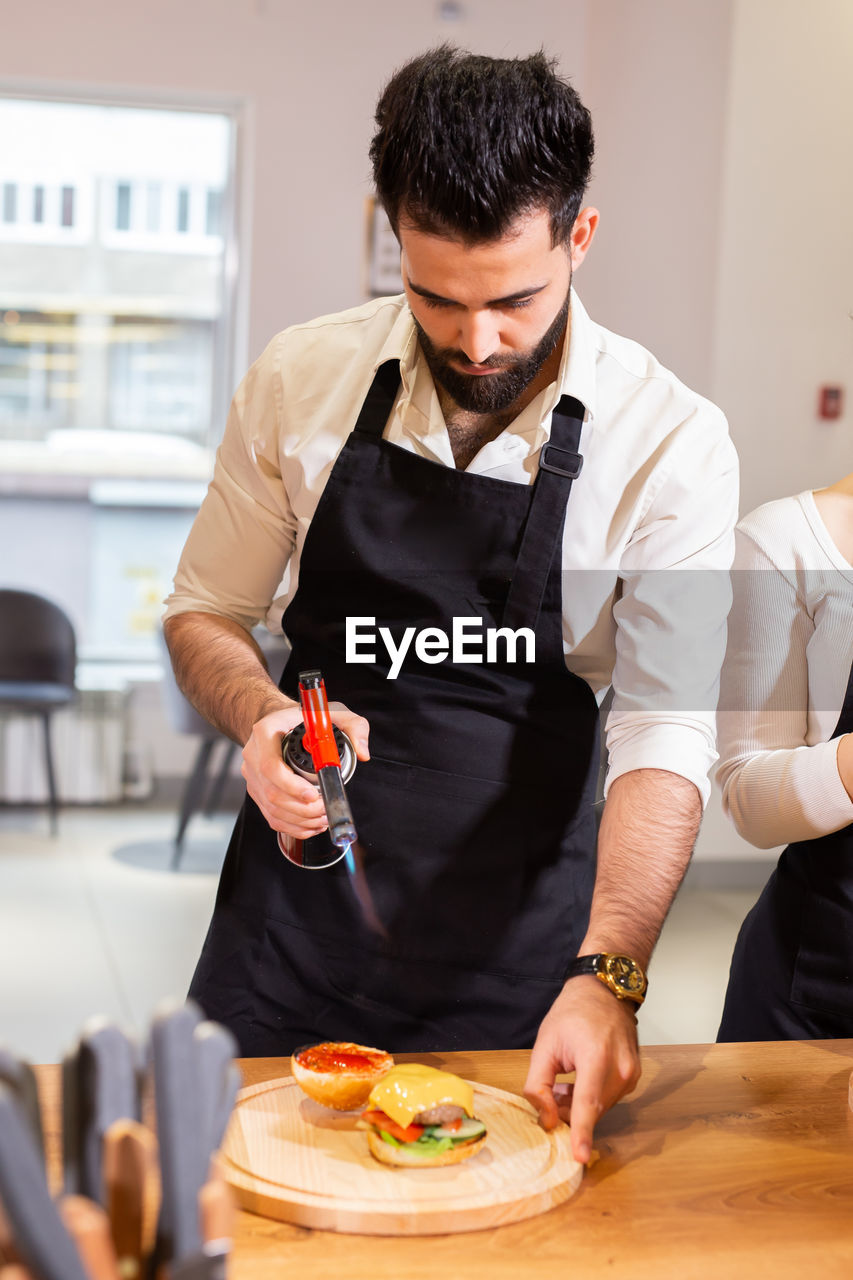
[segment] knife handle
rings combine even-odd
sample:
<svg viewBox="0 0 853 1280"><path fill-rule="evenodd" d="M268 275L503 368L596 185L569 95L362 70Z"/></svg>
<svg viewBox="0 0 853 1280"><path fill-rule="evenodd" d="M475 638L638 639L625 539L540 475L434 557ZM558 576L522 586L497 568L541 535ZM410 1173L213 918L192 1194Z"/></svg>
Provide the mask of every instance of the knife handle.
<svg viewBox="0 0 853 1280"><path fill-rule="evenodd" d="M120 1280L115 1250L111 1239L107 1215L101 1206L82 1196L65 1196L59 1202L59 1211L63 1222L77 1249L89 1280Z"/></svg>
<svg viewBox="0 0 853 1280"><path fill-rule="evenodd" d="M233 1191L226 1181L217 1160L212 1160L211 1165L210 1177L201 1189L199 1195L199 1207L202 1238L205 1250L211 1250L226 1253L230 1251L233 1241L236 1218L236 1204Z"/></svg>
<svg viewBox="0 0 853 1280"><path fill-rule="evenodd" d="M14 1261L16 1257L14 1246L14 1240L11 1227L3 1211L3 1205L0 1201L0 1267Z"/></svg>
<svg viewBox="0 0 853 1280"><path fill-rule="evenodd" d="M123 1280L132 1280L142 1274L144 1261L153 1249L157 1213L159 1209L160 1187L156 1139L151 1131L135 1120L116 1120L105 1133L103 1152L103 1169L106 1204L112 1238Z"/></svg>

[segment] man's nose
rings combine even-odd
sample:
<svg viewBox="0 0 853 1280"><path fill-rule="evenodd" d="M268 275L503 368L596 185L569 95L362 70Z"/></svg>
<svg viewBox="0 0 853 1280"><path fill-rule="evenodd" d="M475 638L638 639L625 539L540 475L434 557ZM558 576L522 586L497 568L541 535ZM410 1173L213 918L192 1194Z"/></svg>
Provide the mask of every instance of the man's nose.
<svg viewBox="0 0 853 1280"><path fill-rule="evenodd" d="M471 363L482 364L500 348L500 338L496 317L487 311L476 311L466 316L460 326L459 345Z"/></svg>

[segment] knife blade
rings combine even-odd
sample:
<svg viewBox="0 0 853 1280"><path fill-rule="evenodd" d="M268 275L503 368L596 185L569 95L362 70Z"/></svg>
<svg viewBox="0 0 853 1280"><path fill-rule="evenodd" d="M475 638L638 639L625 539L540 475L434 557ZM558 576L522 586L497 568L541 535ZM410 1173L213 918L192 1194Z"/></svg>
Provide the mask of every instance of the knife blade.
<svg viewBox="0 0 853 1280"><path fill-rule="evenodd" d="M236 1039L226 1028L215 1022L205 1021L196 1026L193 1037L198 1069L197 1080L202 1126L201 1166L199 1171L200 1185L207 1179L210 1159L219 1146L233 1106L231 1068L238 1049Z"/></svg>
<svg viewBox="0 0 853 1280"><path fill-rule="evenodd" d="M227 1253L210 1253L200 1252L189 1257L166 1268L166 1274L169 1280L226 1280Z"/></svg>
<svg viewBox="0 0 853 1280"><path fill-rule="evenodd" d="M76 1194L80 1192L82 1132L80 1110L80 1083L79 1040L65 1054L62 1061L62 1151L63 1189L66 1194Z"/></svg>
<svg viewBox="0 0 853 1280"><path fill-rule="evenodd" d="M103 1175L103 1140L108 1129L117 1119L138 1119L140 1063L138 1048L121 1029L104 1018L95 1018L86 1023L81 1031L78 1075L81 1124L79 1193L102 1205L106 1202Z"/></svg>
<svg viewBox="0 0 853 1280"><path fill-rule="evenodd" d="M44 1138L36 1077L32 1066L26 1061L16 1056L0 1045L0 1080L6 1083L16 1094L20 1102L24 1116L32 1132L37 1152L44 1163Z"/></svg>
<svg viewBox="0 0 853 1280"><path fill-rule="evenodd" d="M218 1114L216 1118L213 1135L213 1152L218 1151L222 1144L235 1106L238 1094L243 1086L243 1079L241 1071L236 1062L232 1062L226 1073L225 1085Z"/></svg>
<svg viewBox="0 0 853 1280"><path fill-rule="evenodd" d="M29 1128L23 1117L15 1095L6 1084L0 1083L0 1192L6 1216L13 1232L16 1249L26 1266L42 1280L89 1280L73 1242L64 1226L46 1185L43 1167Z"/></svg>
<svg viewBox="0 0 853 1280"><path fill-rule="evenodd" d="M172 1004L161 1006L152 1023L151 1044L161 1172L162 1194L155 1253L158 1264L175 1264L200 1252L201 1246L198 1204L198 1192L207 1174L201 1167L207 1157L198 1085L197 1058L194 1031L202 1020L201 1011L191 1001L176 1007Z"/></svg>

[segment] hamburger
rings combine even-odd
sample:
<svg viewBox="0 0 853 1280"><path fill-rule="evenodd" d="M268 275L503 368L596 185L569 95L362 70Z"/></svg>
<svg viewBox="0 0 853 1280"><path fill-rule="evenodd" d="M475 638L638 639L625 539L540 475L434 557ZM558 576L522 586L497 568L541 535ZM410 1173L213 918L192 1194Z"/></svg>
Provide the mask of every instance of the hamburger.
<svg viewBox="0 0 853 1280"><path fill-rule="evenodd" d="M420 1064L407 1064L394 1066L370 1091L368 1105L359 1122L359 1127L366 1130L370 1153L383 1164L413 1168L444 1166L461 1162L476 1154L483 1147L487 1136L485 1124L473 1115L473 1087L455 1075Z"/></svg>
<svg viewBox="0 0 853 1280"><path fill-rule="evenodd" d="M313 1100L333 1109L342 1111L359 1109L364 1106L372 1089L395 1064L391 1055L379 1049L350 1042L324 1042L295 1050L291 1057L291 1072L301 1089Z"/></svg>

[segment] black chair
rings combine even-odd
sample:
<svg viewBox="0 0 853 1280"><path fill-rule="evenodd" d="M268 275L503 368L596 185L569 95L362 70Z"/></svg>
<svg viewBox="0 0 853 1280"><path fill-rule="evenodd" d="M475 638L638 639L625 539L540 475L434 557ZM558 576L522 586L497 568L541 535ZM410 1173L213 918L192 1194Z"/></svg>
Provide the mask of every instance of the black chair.
<svg viewBox="0 0 853 1280"><path fill-rule="evenodd" d="M41 595L23 590L0 589L0 709L38 716L42 719L52 835L57 833L59 805L51 736L51 717L54 711L68 706L75 698L76 640L72 623L61 607Z"/></svg>

